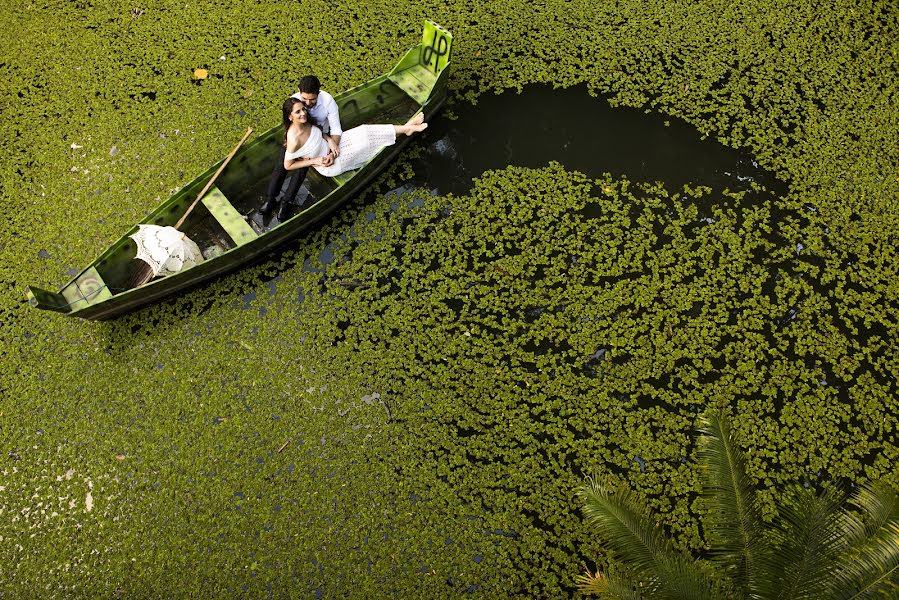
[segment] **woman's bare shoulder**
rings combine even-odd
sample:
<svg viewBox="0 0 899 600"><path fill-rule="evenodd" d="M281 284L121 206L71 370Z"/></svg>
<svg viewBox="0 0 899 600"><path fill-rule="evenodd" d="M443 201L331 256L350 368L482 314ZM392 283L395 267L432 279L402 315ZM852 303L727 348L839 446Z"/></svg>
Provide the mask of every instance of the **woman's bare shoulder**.
<svg viewBox="0 0 899 600"><path fill-rule="evenodd" d="M286 147L288 151L294 151L300 148L302 144L303 137L302 132L292 129L288 129L286 137Z"/></svg>

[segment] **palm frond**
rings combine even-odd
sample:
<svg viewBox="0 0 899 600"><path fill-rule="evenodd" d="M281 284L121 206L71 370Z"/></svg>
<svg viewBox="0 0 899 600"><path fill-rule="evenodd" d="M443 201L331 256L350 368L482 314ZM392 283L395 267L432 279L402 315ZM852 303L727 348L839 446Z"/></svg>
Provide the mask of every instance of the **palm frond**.
<svg viewBox="0 0 899 600"><path fill-rule="evenodd" d="M616 559L632 569L636 580L647 597L680 598L691 600L710 598L711 582L696 566L692 559L675 550L661 528L650 521L646 507L634 498L629 490L610 491L600 484L588 479L587 484L580 488L579 493L584 501L584 512L588 521L595 526L604 543L614 554ZM681 595L681 589L689 589L690 595Z"/></svg>
<svg viewBox="0 0 899 600"><path fill-rule="evenodd" d="M836 597L857 599L879 597L884 597L891 592L895 596L899 588L899 523L894 519L889 519L867 539L863 545L854 547L851 552L845 554L840 562L840 568L833 587ZM889 496L890 492L884 495Z"/></svg>
<svg viewBox="0 0 899 600"><path fill-rule="evenodd" d="M769 528L764 524L755 492L745 471L745 461L725 416L710 414L703 418L700 455L704 469L703 495L710 513L704 523L715 562L695 561L686 553L678 552L660 527L652 521L644 504L626 490L613 491L591 480L579 489L587 519L595 527L622 570L604 574L588 572L578 578L582 592L626 600L649 598L700 600L712 597L795 600L815 600L821 598L859 600L877 597L899 598L899 495L884 484L866 484L857 489L852 498L853 511L843 508L847 496L834 486L825 483L820 492L796 486L785 491L781 498L779 516ZM723 569L721 578L710 569L715 566Z"/></svg>
<svg viewBox="0 0 899 600"><path fill-rule="evenodd" d="M851 504L860 511L864 525L864 541L880 532L882 527L890 521L899 521L899 498L895 492L884 483L869 483L859 487L852 496Z"/></svg>
<svg viewBox="0 0 899 600"><path fill-rule="evenodd" d="M586 484L580 488L579 493L584 502L584 512L588 522L595 526L605 545L613 551L617 559L639 573L646 574L653 574L656 568L657 557L674 552L663 531L650 522L645 506L635 498L629 490L623 489L613 491L589 478Z"/></svg>
<svg viewBox="0 0 899 600"><path fill-rule="evenodd" d="M701 420L700 463L704 469L703 496L710 512L704 523L713 552L713 559L722 566L737 586L750 596L759 596L772 579L766 543L763 536L765 528L756 496L745 469L745 460L738 447L726 416L709 413Z"/></svg>
<svg viewBox="0 0 899 600"><path fill-rule="evenodd" d="M664 574L664 585L660 591L659 597L674 599L691 600L721 598L715 593L717 589L710 578L705 575L699 567L699 561L683 560L682 555L678 555L677 560L671 561L669 557L661 559L662 564L660 569Z"/></svg>
<svg viewBox="0 0 899 600"><path fill-rule="evenodd" d="M604 596L609 597L609 582L607 577L600 571L592 572L585 566L585 572L576 577L579 591L585 595Z"/></svg>
<svg viewBox="0 0 899 600"><path fill-rule="evenodd" d="M577 577L579 590L585 595L592 595L613 600L642 600L643 596L639 592L641 585L639 581L631 576L624 570L620 569L608 574L598 572L592 573L585 567L585 573Z"/></svg>
<svg viewBox="0 0 899 600"><path fill-rule="evenodd" d="M850 547L845 535L844 514L841 508L845 496L831 486L825 486L821 494L797 486L785 494L778 519L775 524L775 548L772 560L779 572L780 597L790 600L827 598L840 568L840 557Z"/></svg>

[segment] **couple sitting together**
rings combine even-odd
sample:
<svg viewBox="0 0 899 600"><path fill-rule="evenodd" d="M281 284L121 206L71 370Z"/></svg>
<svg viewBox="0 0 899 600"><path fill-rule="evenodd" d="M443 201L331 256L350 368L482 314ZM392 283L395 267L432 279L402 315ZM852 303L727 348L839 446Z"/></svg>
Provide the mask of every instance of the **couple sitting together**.
<svg viewBox="0 0 899 600"><path fill-rule="evenodd" d="M415 114L405 125L373 124L362 125L343 132L340 123L338 107L332 96L321 89L319 80L314 76L305 76L299 82L299 91L284 102L283 107L284 145L269 184L266 201L260 208L260 212L267 214L278 204L277 197L289 170L303 170L292 179L280 205L277 219L284 220L289 211L289 206L305 177L306 169L311 166L324 176L334 176L349 170L360 168L384 147L394 144L398 134L410 135L428 128L422 113Z"/></svg>

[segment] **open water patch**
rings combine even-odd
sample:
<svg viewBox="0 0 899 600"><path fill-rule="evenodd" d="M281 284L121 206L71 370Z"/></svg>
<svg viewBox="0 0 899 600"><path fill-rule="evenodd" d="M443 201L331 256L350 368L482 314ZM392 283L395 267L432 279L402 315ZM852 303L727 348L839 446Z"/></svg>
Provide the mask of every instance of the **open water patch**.
<svg viewBox="0 0 899 600"><path fill-rule="evenodd" d="M704 139L694 127L679 119L634 108L611 106L607 100L589 95L585 86L562 89L533 84L519 94L482 95L475 106L455 105L456 120L437 115L422 138L426 142L422 155L413 162L415 177L402 188L423 187L437 194L465 194L471 187L471 181L485 171L513 166L543 167L553 160L596 179L606 173L633 181L662 182L671 190L687 184L736 191L749 190L754 183L773 189L786 187L774 175L761 168L748 153L728 147L715 140Z"/></svg>

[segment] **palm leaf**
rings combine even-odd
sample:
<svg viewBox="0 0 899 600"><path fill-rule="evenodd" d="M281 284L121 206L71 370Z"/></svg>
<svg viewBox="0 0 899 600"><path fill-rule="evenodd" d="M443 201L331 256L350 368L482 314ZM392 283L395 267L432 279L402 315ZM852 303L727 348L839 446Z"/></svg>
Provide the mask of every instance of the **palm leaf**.
<svg viewBox="0 0 899 600"><path fill-rule="evenodd" d="M847 525L847 534L854 543L852 549L842 558L839 572L834 584L835 596L841 598L859 598L882 597L890 592L895 593L899 587L899 502L894 491L882 484L869 484L858 488L851 503L860 510L860 517L848 512Z"/></svg>
<svg viewBox="0 0 899 600"><path fill-rule="evenodd" d="M589 478L586 484L580 488L579 492L585 504L584 511L587 521L596 527L604 543L614 552L616 559L641 574L653 574L656 568L658 557L674 551L662 531L648 520L646 508L625 488L614 492Z"/></svg>
<svg viewBox="0 0 899 600"><path fill-rule="evenodd" d="M697 600L711 597L711 582L696 566L692 559L676 551L664 534L663 530L648 519L646 508L627 490L611 491L589 479L587 483L578 490L585 503L584 511L588 521L596 527L600 536L617 560L631 568L641 591L648 597L677 598L687 600Z"/></svg>
<svg viewBox="0 0 899 600"><path fill-rule="evenodd" d="M613 600L642 600L643 596L637 591L641 586L640 581L636 579L625 570L619 568L614 573L604 574L600 572L592 573L586 568L585 573L577 577L579 590L585 595L593 595Z"/></svg>
<svg viewBox="0 0 899 600"><path fill-rule="evenodd" d="M785 495L775 529L776 533L775 548L772 558L780 574L777 580L781 587L779 597L786 600L829 598L840 567L840 557L849 547L845 526L845 515L841 508L844 496L831 486L825 486L819 495L812 490L797 486Z"/></svg>
<svg viewBox="0 0 899 600"><path fill-rule="evenodd" d="M864 531L864 540L878 534L883 526L890 521L899 521L899 498L893 490L884 484L880 483L869 483L858 488L853 496L851 503L860 511L865 526Z"/></svg>
<svg viewBox="0 0 899 600"><path fill-rule="evenodd" d="M899 597L899 546L899 527L894 523L885 524L883 532L865 545L858 554L844 561L845 570L839 574L840 582L850 580L850 585L840 585L840 597L855 600L871 598Z"/></svg>
<svg viewBox="0 0 899 600"><path fill-rule="evenodd" d="M764 536L764 527L758 502L745 468L745 459L739 450L726 416L709 413L701 420L700 463L704 469L703 496L709 509L709 516L704 522L709 542L713 549L712 557L732 579L734 584L750 597L766 597L771 595L769 587L773 579Z"/></svg>
<svg viewBox="0 0 899 600"><path fill-rule="evenodd" d="M701 563L681 554L676 554L672 556L665 556L660 559L661 566L660 570L663 575L663 587L658 597L662 598L692 600L720 598L716 593L717 589L710 578L706 575L700 567Z"/></svg>

